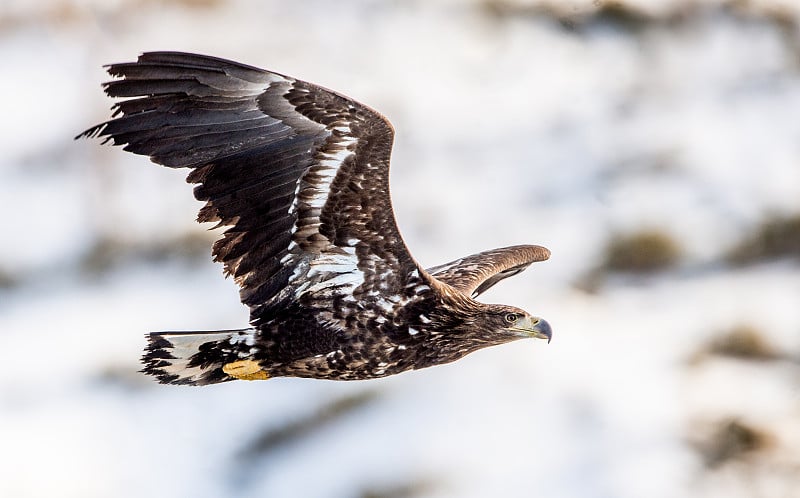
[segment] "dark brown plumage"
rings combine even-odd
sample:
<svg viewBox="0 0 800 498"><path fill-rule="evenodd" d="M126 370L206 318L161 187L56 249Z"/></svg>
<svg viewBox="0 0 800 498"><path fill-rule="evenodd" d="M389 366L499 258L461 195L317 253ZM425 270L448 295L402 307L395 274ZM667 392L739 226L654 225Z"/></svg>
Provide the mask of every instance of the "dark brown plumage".
<svg viewBox="0 0 800 498"><path fill-rule="evenodd" d="M127 98L114 104L114 119L87 130L81 136L99 136L167 167L187 167L196 198L206 203L197 216L200 222L215 222L226 229L211 251L240 287L240 300L250 308L251 329L205 332L162 332L150 334L142 370L165 383L201 385L236 379L264 379L281 375L349 380L379 377L452 361L478 349L524 337L551 338L549 324L514 307L482 304L472 299L501 280L549 257L548 250L538 246L518 246L479 253L426 271L419 267L405 247L394 219L388 187L389 162L393 138L392 126L380 113L337 93L284 75L212 57L174 52L155 52L142 54L136 62L109 65L108 72L119 79L104 84L108 96Z"/></svg>

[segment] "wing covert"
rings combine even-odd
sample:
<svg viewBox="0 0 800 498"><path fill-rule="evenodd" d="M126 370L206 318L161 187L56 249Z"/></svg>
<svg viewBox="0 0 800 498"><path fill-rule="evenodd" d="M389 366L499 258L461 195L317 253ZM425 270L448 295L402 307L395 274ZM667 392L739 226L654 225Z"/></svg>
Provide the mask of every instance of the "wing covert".
<svg viewBox="0 0 800 498"><path fill-rule="evenodd" d="M356 289L374 295L391 293L403 288L417 266L403 242L395 222L389 194L388 179L393 133L390 123L376 111L337 93L291 77L218 58L175 52L144 52L136 62L108 65L108 73L118 78L103 85L108 96L126 98L114 104L114 118L84 132L81 136L99 136L167 167L191 169L186 181L196 184L194 196L205 203L198 215L198 222L212 221L227 228L213 247L213 255L241 287L240 297L251 309L251 321L256 324L272 309L294 299L313 307L314 301L352 296Z"/></svg>

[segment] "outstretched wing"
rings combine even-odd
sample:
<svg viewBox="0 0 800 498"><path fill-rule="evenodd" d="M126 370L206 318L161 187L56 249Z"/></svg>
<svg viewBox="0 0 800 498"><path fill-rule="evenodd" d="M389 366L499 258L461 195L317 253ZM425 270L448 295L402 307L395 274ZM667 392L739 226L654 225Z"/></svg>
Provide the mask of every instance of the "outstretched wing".
<svg viewBox="0 0 800 498"><path fill-rule="evenodd" d="M197 215L200 222L215 221L228 228L213 247L213 255L241 287L240 297L251 309L251 320L255 325L269 317L269 311L292 300L352 297L356 289L370 295L390 295L403 287L416 266L397 229L390 201L388 180L393 131L389 122L379 113L340 94L300 80L223 59L177 52L143 53L136 62L111 64L107 71L118 79L104 84L108 96L128 98L113 105L115 118L85 131L81 136L100 136L135 153L149 156L155 162L172 168L191 168L187 181L195 184L195 198L207 202Z"/></svg>
<svg viewBox="0 0 800 498"><path fill-rule="evenodd" d="M461 258L451 262L428 269L427 272L436 279L449 285L474 298L487 290L498 282L521 272L535 262L547 260L550 255L550 251L544 247L533 245L520 245L486 251Z"/></svg>

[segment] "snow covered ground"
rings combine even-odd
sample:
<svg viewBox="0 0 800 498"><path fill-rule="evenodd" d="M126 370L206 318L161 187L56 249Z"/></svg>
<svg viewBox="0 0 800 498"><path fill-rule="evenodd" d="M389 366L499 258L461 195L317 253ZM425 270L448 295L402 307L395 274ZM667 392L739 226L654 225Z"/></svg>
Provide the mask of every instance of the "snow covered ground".
<svg viewBox="0 0 800 498"><path fill-rule="evenodd" d="M770 219L800 215L800 11L792 0L737 2L633 1L617 8L600 1L466 1L44 0L29 2L10 0L0 5L0 212L4 213L0 262L0 496L7 497L300 497L795 497L800 491L800 269L797 254L740 265L728 264L725 255ZM342 383L289 379L194 388L159 386L136 372L145 331L239 328L248 322L235 287L207 257L215 235L192 222L198 208L182 172L158 168L141 157L71 137L108 116L102 64L130 60L146 50L189 50L239 60L335 88L384 112L397 128L392 177L393 202L400 227L413 253L426 267L488 248L535 242L551 248L554 257L493 288L484 299L520 306L551 321L554 342L519 342L476 353L454 364L369 382ZM635 274L601 271L607 245L616 235L654 229L678 243L680 259L663 271ZM749 331L753 346L736 351L724 342Z"/></svg>

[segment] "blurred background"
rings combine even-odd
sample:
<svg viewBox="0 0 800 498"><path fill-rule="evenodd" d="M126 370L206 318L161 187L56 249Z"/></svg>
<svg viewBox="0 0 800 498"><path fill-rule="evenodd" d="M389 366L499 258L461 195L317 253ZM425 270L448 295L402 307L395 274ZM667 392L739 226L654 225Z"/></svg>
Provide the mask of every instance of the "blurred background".
<svg viewBox="0 0 800 498"><path fill-rule="evenodd" d="M257 1L253 0L5 0L0 6L0 212L4 213L0 259L0 495L4 497L563 497L796 497L800 495L800 8L793 0L730 1L426 0ZM552 249L553 258L492 289L482 300L517 305L550 321L556 333L551 344L528 340L482 351L449 365L373 381L346 383L291 379L190 388L160 386L136 371L146 331L245 327L248 316L235 287L210 260L210 244L219 235L193 222L198 209L183 171L156 167L145 158L72 136L109 117L102 64L132 60L146 50L185 50L220 56L271 69L338 90L385 113L397 128L391 187L398 223L412 252L425 267L504 244L539 243Z"/></svg>

